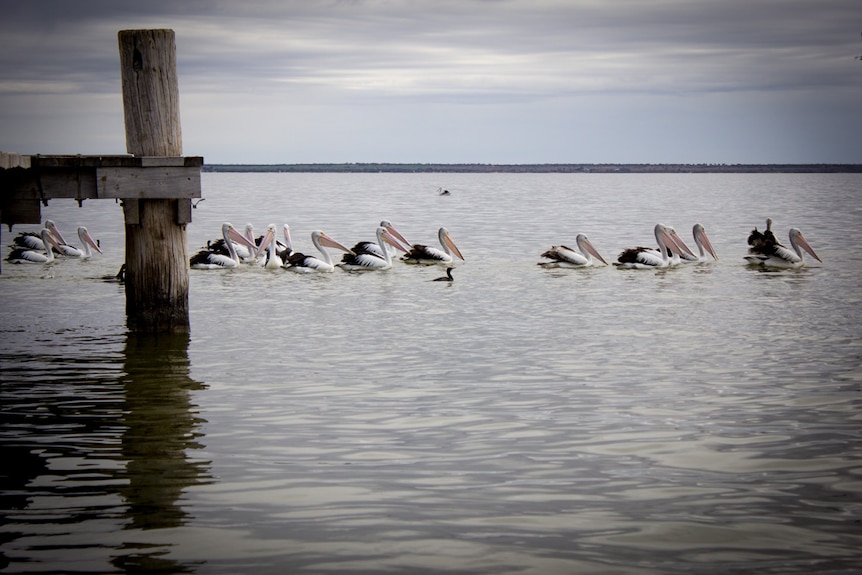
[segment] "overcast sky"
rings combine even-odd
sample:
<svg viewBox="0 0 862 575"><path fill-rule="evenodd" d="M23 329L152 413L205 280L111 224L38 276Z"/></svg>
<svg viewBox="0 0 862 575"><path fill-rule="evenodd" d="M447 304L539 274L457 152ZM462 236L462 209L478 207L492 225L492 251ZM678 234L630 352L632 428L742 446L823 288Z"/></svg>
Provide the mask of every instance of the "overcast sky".
<svg viewBox="0 0 862 575"><path fill-rule="evenodd" d="M176 34L184 155L203 155L207 163L445 162L454 163L862 163L862 13L861 0L153 0L130 2L123 0L0 0L0 150L30 154L125 154L117 32L124 29L171 28Z"/></svg>

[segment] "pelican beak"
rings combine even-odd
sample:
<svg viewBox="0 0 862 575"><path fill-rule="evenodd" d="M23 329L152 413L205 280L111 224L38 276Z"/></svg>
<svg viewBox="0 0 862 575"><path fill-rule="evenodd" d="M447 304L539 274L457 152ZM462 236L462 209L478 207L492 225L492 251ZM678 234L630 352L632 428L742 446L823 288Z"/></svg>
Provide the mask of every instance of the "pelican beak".
<svg viewBox="0 0 862 575"><path fill-rule="evenodd" d="M389 228L384 228L384 231L382 235L383 240L398 250L406 253L408 251L402 243L398 239L398 237L404 237L399 235L397 236L391 233Z"/></svg>
<svg viewBox="0 0 862 575"><path fill-rule="evenodd" d="M589 239L584 239L582 244L587 251L594 257L601 261L603 264L608 265L608 263L598 252Z"/></svg>
<svg viewBox="0 0 862 575"><path fill-rule="evenodd" d="M347 253L353 254L354 252L349 248L343 245L326 234L321 232L318 238L319 243L324 246L343 251Z"/></svg>
<svg viewBox="0 0 862 575"><path fill-rule="evenodd" d="M447 246L451 251L456 256L463 261L465 259L456 245L447 232L444 235L443 239Z"/></svg>
<svg viewBox="0 0 862 575"><path fill-rule="evenodd" d="M701 228L699 231L699 238L704 248L716 261L719 259L705 231Z"/></svg>
<svg viewBox="0 0 862 575"><path fill-rule="evenodd" d="M797 241L798 245L819 262L823 263L822 261L810 245L805 237L800 232L797 237Z"/></svg>
<svg viewBox="0 0 862 575"><path fill-rule="evenodd" d="M230 226L229 231L229 237L235 242L244 245L254 252L258 249L258 246L252 241L247 238L243 234L239 232L234 228Z"/></svg>
<svg viewBox="0 0 862 575"><path fill-rule="evenodd" d="M271 229L268 229L263 238L259 247L254 245L252 249L256 250L255 253L255 257L258 257L268 246L274 240L275 234ZM244 235L240 237L242 237L248 240Z"/></svg>
<svg viewBox="0 0 862 575"><path fill-rule="evenodd" d="M46 251L53 248L53 250L59 253L63 253L60 247L61 243L50 231L46 236L48 241L52 247L46 246Z"/></svg>
<svg viewBox="0 0 862 575"><path fill-rule="evenodd" d="M53 221L46 222L46 226L51 232L51 234L55 239L58 245L67 243L65 239Z"/></svg>
<svg viewBox="0 0 862 575"><path fill-rule="evenodd" d="M387 232L393 236L394 236L395 240L403 245L396 245L388 242L398 249L406 252L407 250L404 246L410 247L411 245L410 243L391 223L386 226L384 226Z"/></svg>
<svg viewBox="0 0 862 575"><path fill-rule="evenodd" d="M685 243L682 239L678 234L675 229L671 228L670 231L670 236L672 240L673 245L675 245L679 254L686 253L694 257L697 257L692 251Z"/></svg>
<svg viewBox="0 0 862 575"><path fill-rule="evenodd" d="M92 247L96 251L100 254L103 253L98 244L95 240L91 235L88 230L85 229L82 234L84 241Z"/></svg>

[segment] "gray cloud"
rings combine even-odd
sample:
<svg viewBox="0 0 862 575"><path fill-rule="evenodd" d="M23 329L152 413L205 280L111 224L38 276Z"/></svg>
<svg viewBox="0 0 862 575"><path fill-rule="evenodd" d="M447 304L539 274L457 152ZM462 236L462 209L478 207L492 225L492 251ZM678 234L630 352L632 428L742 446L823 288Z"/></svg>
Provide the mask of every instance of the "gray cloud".
<svg viewBox="0 0 862 575"><path fill-rule="evenodd" d="M854 112L862 78L860 20L857 0L726 0L603 1L519 0L267 2L177 2L158 0L143 4L111 1L17 3L4 1L0 33L4 49L0 53L0 127L21 124L7 112L27 99L53 106L46 118L76 101L68 95L119 98L119 77L116 32L128 28L173 28L176 32L185 135L197 145L196 133L218 161L252 161L231 144L238 127L219 135L219 122L233 126L239 118L261 148L256 155L287 161L314 148L318 161L400 161L411 145L423 161L538 161L536 149L549 156L546 161L562 161L569 129L591 130L593 142L606 139L595 125L629 137L625 144L582 148L609 161L623 161L617 155L651 152L640 161L699 161L674 155L701 153L700 161L847 161L852 155L841 149L862 122ZM831 148L818 136L818 148L805 151L776 142L768 152L763 149L778 130L796 126L798 118L776 114L775 109L819 119L823 130L844 126ZM682 145L655 132L663 126L679 138L698 136L684 127L696 125L726 134L728 124L739 128L741 144L729 136L723 146L707 137ZM18 149L33 136L2 130L0 149ZM463 129L473 146L455 153L449 135ZM271 136L273 127L301 136L304 147ZM509 139L482 140L481 133L499 133L501 121L511 129ZM331 158L321 135L343 134ZM397 146L378 133L404 132ZM538 138L549 143L530 147L525 142ZM569 157L567 161L601 161L597 158ZM48 133L50 128L42 124L34 133ZM373 144L367 137L377 127ZM438 117L433 126L423 119Z"/></svg>

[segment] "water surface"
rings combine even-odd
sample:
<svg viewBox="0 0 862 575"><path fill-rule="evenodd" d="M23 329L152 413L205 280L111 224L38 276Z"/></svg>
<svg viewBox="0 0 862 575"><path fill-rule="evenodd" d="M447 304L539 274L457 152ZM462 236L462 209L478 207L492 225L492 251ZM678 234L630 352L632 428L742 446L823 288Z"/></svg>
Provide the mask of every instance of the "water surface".
<svg viewBox="0 0 862 575"><path fill-rule="evenodd" d="M7 573L442 573L847 573L859 568L862 543L860 384L862 380L862 260L845 248L862 242L861 176L840 174L207 174L188 234L191 250L218 236L221 222L290 225L297 250L311 251L309 233L320 228L347 245L372 237L378 221L389 218L412 242L433 243L439 226L447 226L464 254L452 284L431 281L443 268L397 265L389 272L307 276L246 266L236 270L191 272L189 337L137 337L125 332L123 287L107 280L123 263L123 210L111 202L53 202L42 212L68 234L82 223L101 241L105 254L86 261L59 261L47 267L4 264L0 278L0 443L5 461L0 526L0 559ZM657 220L676 227L688 240L693 222L704 224L721 258L717 262L664 270L547 270L536 266L541 252L584 231L608 261L625 247L649 244ZM744 266L745 237L769 215L783 240L791 225L802 229L824 262L799 270L764 272Z"/></svg>

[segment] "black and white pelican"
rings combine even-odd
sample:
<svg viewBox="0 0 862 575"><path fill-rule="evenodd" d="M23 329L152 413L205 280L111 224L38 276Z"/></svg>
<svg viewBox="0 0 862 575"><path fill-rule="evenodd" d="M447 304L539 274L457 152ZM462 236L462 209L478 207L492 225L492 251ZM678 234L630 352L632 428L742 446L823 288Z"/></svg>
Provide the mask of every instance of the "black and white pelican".
<svg viewBox="0 0 862 575"><path fill-rule="evenodd" d="M230 241L235 252L241 262L253 262L258 254L264 250L258 250L259 244L259 240L263 238L262 236L256 240L254 236L254 229L252 224L248 223L241 234L235 230L230 233L230 240L224 238L220 238L213 240L207 242L207 250L230 257L230 251L225 243ZM241 235L246 238L247 242L242 242L236 238ZM254 248L249 247L248 242L252 244Z"/></svg>
<svg viewBox="0 0 862 575"><path fill-rule="evenodd" d="M705 262L709 260L706 256L707 252L714 260L718 260L716 253L703 226L699 223L695 223L692 230L694 240L698 250L698 254L696 255L683 251L679 255L683 263Z"/></svg>
<svg viewBox="0 0 862 575"><path fill-rule="evenodd" d="M236 267L241 263L233 242L243 245L250 250L257 251L257 246L234 228L231 224L226 222L222 226L222 241L219 248L215 249L215 243L206 249L200 251L190 258L190 267L194 269L216 269Z"/></svg>
<svg viewBox="0 0 862 575"><path fill-rule="evenodd" d="M557 245L553 246L548 250L541 254L541 257L550 259L537 264L547 268L582 268L597 265L594 258L606 265L608 264L598 252L585 234L579 233L576 238L577 251L564 245Z"/></svg>
<svg viewBox="0 0 862 575"><path fill-rule="evenodd" d="M622 251L614 265L622 268L643 269L665 268L672 265L669 251L683 252L683 249L676 242L668 227L659 222L654 229L658 249L642 247L630 248Z"/></svg>
<svg viewBox="0 0 862 575"><path fill-rule="evenodd" d="M789 238L792 250L777 242L771 242L767 240L755 242L749 250L749 254L745 258L749 264L763 267L784 268L799 268L805 266L804 252L806 252L819 262L822 262L800 230L792 227L789 231Z"/></svg>
<svg viewBox="0 0 862 575"><path fill-rule="evenodd" d="M40 233L40 237L43 245L48 247L44 250L20 247L14 248L10 253L7 259L13 263L49 263L55 261L54 250L59 248L59 244L53 235L51 230L47 228L43 228Z"/></svg>
<svg viewBox="0 0 862 575"><path fill-rule="evenodd" d="M41 230L38 232L20 232L12 241L11 248L21 248L39 251L45 251L46 247L42 239ZM57 243L64 242L62 235L53 220L45 220L44 228L48 229L57 241Z"/></svg>
<svg viewBox="0 0 862 575"><path fill-rule="evenodd" d="M293 252L287 258L285 265L289 270L300 273L329 272L334 271L335 266L329 253L326 248L338 249L350 254L351 250L345 246L338 242L322 231L317 230L312 232L311 237L312 244L320 253L323 259L313 256L304 254L300 252Z"/></svg>
<svg viewBox="0 0 862 575"><path fill-rule="evenodd" d="M359 241L350 250L356 255L364 253L374 255L382 258L383 256L379 243L374 241ZM384 228L401 243L405 246L410 246L410 244L391 222L387 220L380 221L379 227ZM394 256L396 252L396 248L389 243L385 243L384 247L389 253L390 257ZM407 250L402 248L402 252Z"/></svg>
<svg viewBox="0 0 862 575"><path fill-rule="evenodd" d="M413 244L408 252L400 258L406 263L421 264L431 264L440 263L447 264L453 262L453 255L459 259L464 260L463 256L451 237L449 232L444 226L438 229L438 238L443 250L421 244Z"/></svg>
<svg viewBox="0 0 862 575"><path fill-rule="evenodd" d="M356 253L350 252L342 256L342 260L336 265L347 271L364 271L387 270L392 267L392 258L386 245L387 243L398 250L407 251L385 226L378 226L376 234L379 250L383 255L375 255L371 253Z"/></svg>
<svg viewBox="0 0 862 575"><path fill-rule="evenodd" d="M92 249L101 254L103 253L98 244L92 237L85 226L78 226L77 231L78 237L81 243L82 249L66 243L57 242L57 248L62 255L69 257L79 258L83 259L90 258L93 254Z"/></svg>

